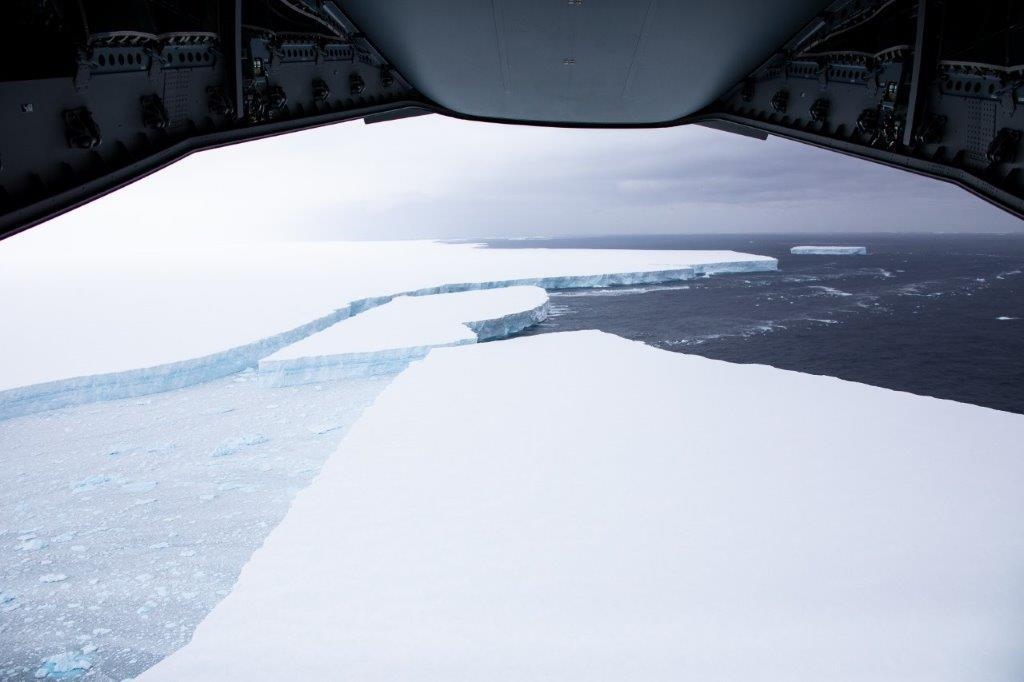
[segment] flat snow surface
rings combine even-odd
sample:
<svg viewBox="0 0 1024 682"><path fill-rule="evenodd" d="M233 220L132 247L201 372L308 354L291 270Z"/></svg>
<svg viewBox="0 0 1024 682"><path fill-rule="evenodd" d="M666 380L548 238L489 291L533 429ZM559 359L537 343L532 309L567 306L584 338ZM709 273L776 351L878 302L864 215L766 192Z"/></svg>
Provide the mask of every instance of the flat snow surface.
<svg viewBox="0 0 1024 682"><path fill-rule="evenodd" d="M790 253L796 255L867 255L867 248L864 246L820 246L806 245L804 246L795 246L791 248Z"/></svg>
<svg viewBox="0 0 1024 682"><path fill-rule="evenodd" d="M11 294L0 297L0 314L5 332L0 347L0 390L58 380L151 367L206 356L271 337L330 314L361 298L400 294L443 285L503 282L532 284L531 278L564 278L569 286L593 286L617 281L612 274L663 273L659 281L683 278L691 269L717 271L775 268L776 259L728 251L643 251L639 250L485 249L477 245L424 242L323 242L229 246L217 245L176 250L47 253L45 257L13 243L0 250L0 290ZM621 284L644 277L623 277Z"/></svg>
<svg viewBox="0 0 1024 682"><path fill-rule="evenodd" d="M268 357L268 362L308 357L364 353L412 347L451 345L475 342L478 336L466 323L496 319L530 311L544 305L549 299L544 289L532 285L424 296L405 296L341 321L325 330L284 348Z"/></svg>
<svg viewBox="0 0 1024 682"><path fill-rule="evenodd" d="M671 353L596 332L575 332L437 350L391 382L245 567L233 590L200 625L191 642L140 678L144 680L226 679L491 680L1020 680L1024 674L1020 635L1024 630L1024 494L1023 416L820 377Z"/></svg>

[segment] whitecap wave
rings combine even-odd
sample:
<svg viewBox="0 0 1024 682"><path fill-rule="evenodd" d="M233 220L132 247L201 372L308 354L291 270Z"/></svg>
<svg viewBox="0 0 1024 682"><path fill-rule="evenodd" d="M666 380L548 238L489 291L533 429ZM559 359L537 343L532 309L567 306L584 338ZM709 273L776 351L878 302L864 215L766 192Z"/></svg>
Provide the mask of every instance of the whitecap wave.
<svg viewBox="0 0 1024 682"><path fill-rule="evenodd" d="M895 277L894 273L881 267L862 267L849 271L849 275L854 276L859 276L872 277L886 279Z"/></svg>
<svg viewBox="0 0 1024 682"><path fill-rule="evenodd" d="M762 334L787 329L786 325L774 320L756 324L733 331L701 335L687 338L660 341L652 345L665 348L697 346L723 338L748 338Z"/></svg>
<svg viewBox="0 0 1024 682"><path fill-rule="evenodd" d="M929 287L938 285L938 282L921 282L917 283L907 284L896 289L896 294L900 296L915 296L932 298L942 296L945 292L937 291L927 291Z"/></svg>
<svg viewBox="0 0 1024 682"><path fill-rule="evenodd" d="M572 307L565 305L549 304L548 311L548 317L558 317L572 312Z"/></svg>

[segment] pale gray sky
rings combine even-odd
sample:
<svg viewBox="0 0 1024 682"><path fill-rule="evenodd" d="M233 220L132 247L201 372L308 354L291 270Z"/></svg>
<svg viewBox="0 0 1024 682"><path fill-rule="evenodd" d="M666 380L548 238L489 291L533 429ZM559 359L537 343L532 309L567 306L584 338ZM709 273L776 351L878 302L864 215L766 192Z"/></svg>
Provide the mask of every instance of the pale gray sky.
<svg viewBox="0 0 1024 682"><path fill-rule="evenodd" d="M952 231L1001 232L1024 231L1023 222L950 185L780 139L759 141L697 127L638 130L575 130L474 123L432 116L367 126L357 121L196 154L129 187L30 231L16 240L95 243L108 240L130 242L509 237L625 233Z"/></svg>

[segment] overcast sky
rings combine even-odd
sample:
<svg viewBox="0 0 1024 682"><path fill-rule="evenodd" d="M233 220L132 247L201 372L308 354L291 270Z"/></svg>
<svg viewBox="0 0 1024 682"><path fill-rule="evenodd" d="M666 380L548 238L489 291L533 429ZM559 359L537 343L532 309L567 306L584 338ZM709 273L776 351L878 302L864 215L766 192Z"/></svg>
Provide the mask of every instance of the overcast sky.
<svg viewBox="0 0 1024 682"><path fill-rule="evenodd" d="M30 231L18 240L74 242L244 241L330 239L463 238L652 233L903 231L1021 232L1024 223L950 185L776 138L760 141L693 126L644 130L573 130L475 123L430 116L368 126L357 121L196 154L120 191Z"/></svg>

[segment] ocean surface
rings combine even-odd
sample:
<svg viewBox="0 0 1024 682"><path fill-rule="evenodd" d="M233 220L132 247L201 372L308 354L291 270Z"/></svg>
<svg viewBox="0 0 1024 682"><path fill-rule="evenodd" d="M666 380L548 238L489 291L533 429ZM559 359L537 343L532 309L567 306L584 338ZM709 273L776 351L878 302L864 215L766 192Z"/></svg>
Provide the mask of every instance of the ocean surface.
<svg viewBox="0 0 1024 682"><path fill-rule="evenodd" d="M491 248L538 248L729 249L778 257L779 272L714 276L672 285L552 292L552 317L527 334L596 328L671 351L691 353L732 362L764 364L1024 414L1024 236L978 235L800 235L724 235L640 236L488 241ZM799 244L865 245L870 250L867 256L792 256L788 249Z"/></svg>

